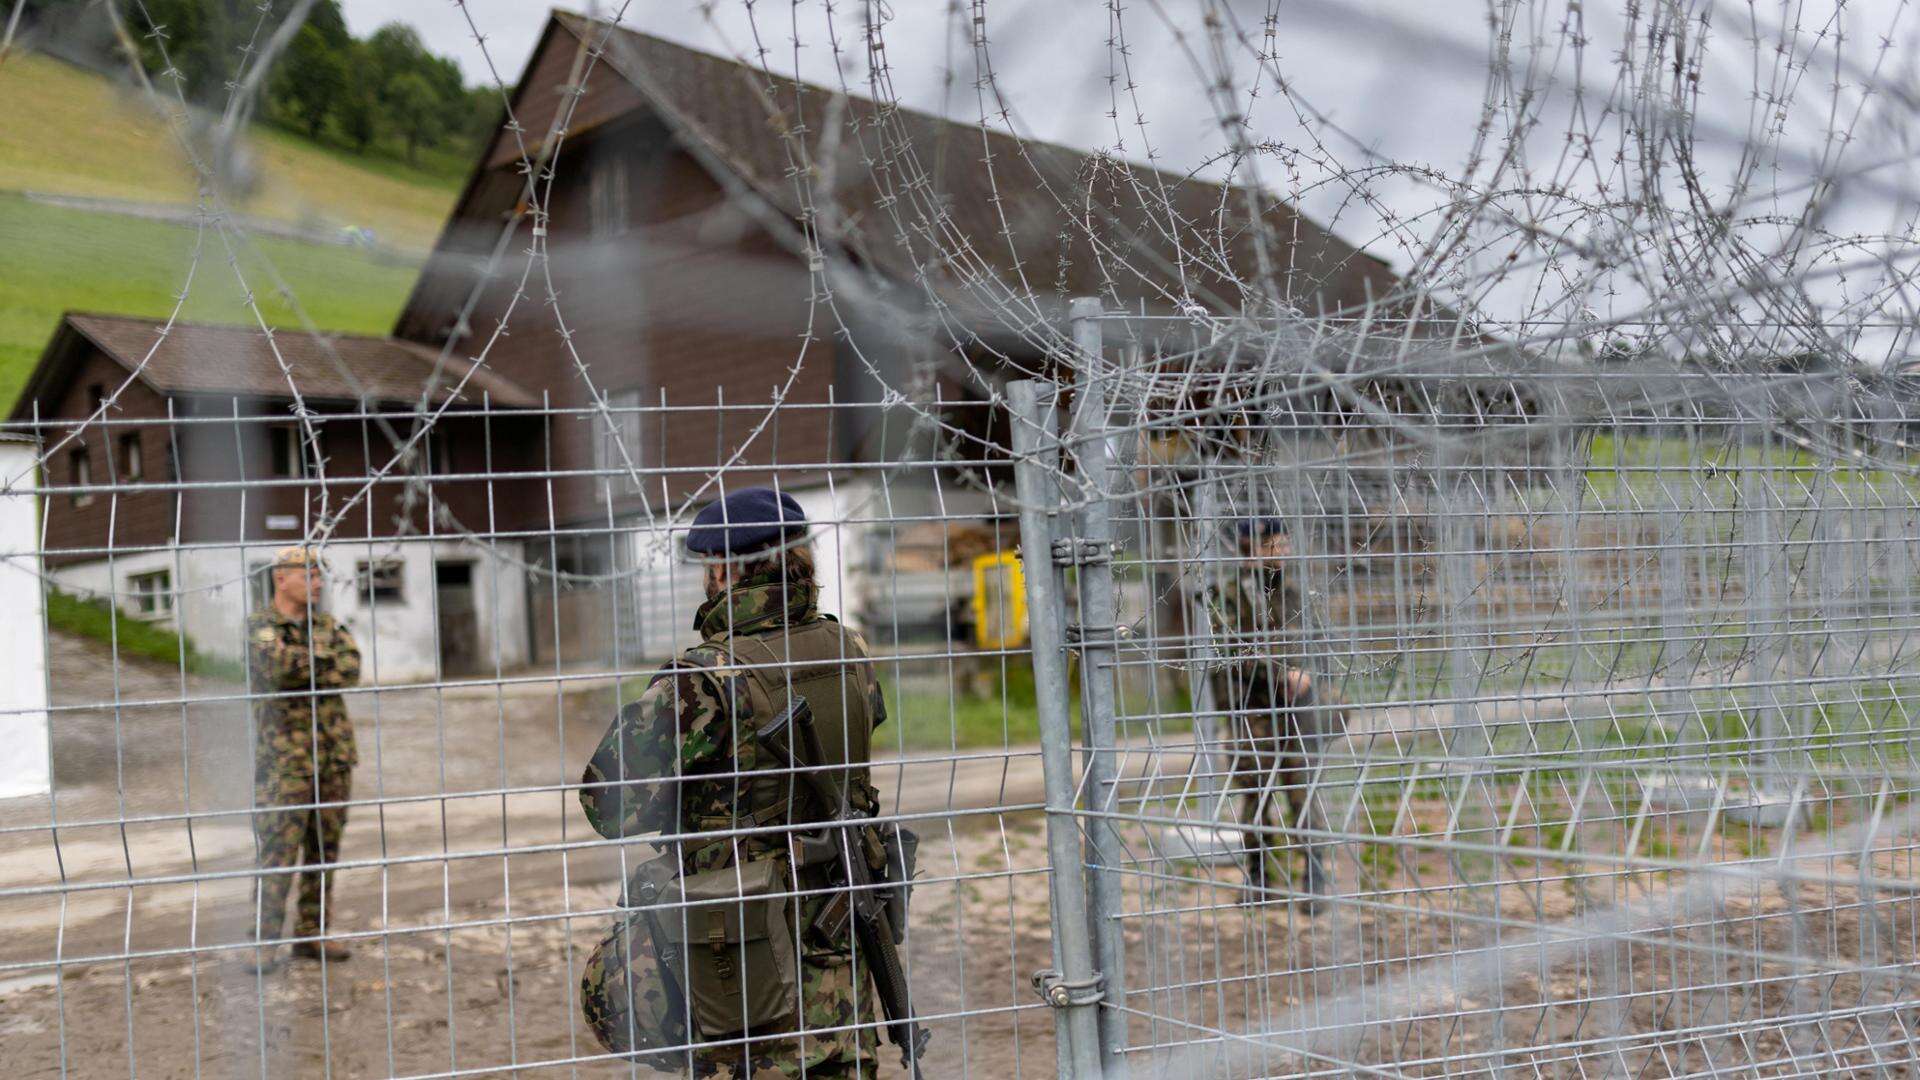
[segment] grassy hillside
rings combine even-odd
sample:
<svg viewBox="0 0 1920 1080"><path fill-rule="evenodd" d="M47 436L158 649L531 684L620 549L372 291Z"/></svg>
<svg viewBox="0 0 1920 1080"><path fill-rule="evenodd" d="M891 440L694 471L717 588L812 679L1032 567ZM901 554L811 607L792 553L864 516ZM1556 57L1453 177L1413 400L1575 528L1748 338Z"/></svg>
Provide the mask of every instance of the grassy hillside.
<svg viewBox="0 0 1920 1080"><path fill-rule="evenodd" d="M165 121L137 94L101 76L32 53L14 53L0 69L0 191L28 190L155 203L189 204L195 192L194 176ZM235 210L270 219L371 227L383 243L413 249L430 247L457 195L466 164L440 159L419 170L385 158L359 158L274 129L255 127L250 139L261 178L256 194Z"/></svg>
<svg viewBox="0 0 1920 1080"><path fill-rule="evenodd" d="M208 230L196 269L193 255L195 228L124 214L65 208L27 199L23 191L186 207L194 196L193 176L163 119L153 114L133 95L105 78L38 55L14 53L0 69L0 409L10 407L63 311L76 309L164 317L194 270L184 316L195 320L251 322L239 281L216 232ZM454 202L464 166L440 160L437 173L383 158L360 158L275 130L259 128L250 137L262 179L254 198L234 209L251 216L304 224L372 227L383 247L425 252ZM418 262L343 247L260 237L238 265L273 323L281 329L299 325L291 309L275 295L263 259L277 268L308 315L324 329L380 334L389 330L418 272Z"/></svg>
<svg viewBox="0 0 1920 1080"><path fill-rule="evenodd" d="M113 608L103 599L82 599L57 590L49 590L46 597L46 616L49 627L116 647L119 658L138 657L168 665L184 664L190 673L211 675L234 681L244 681L247 672L242 664L201 654L171 631L133 618Z"/></svg>
<svg viewBox="0 0 1920 1080"><path fill-rule="evenodd" d="M194 264L195 229L166 223L48 206L13 195L0 195L0 406L10 407L64 310L79 309L162 317L168 312ZM416 263L391 261L357 249L264 238L253 241L255 252L237 263L273 324L282 328L299 325L289 307L274 294L262 259L272 262L315 324L327 329L371 333L387 333L418 272ZM237 276L215 231L208 229L193 278L184 317L206 321L251 322Z"/></svg>

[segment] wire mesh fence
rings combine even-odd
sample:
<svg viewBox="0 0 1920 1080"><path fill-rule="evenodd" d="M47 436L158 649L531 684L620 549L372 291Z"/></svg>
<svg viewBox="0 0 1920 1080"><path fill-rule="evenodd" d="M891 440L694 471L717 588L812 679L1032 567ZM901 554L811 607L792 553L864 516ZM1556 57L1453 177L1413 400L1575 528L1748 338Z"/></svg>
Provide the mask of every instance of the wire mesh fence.
<svg viewBox="0 0 1920 1080"><path fill-rule="evenodd" d="M273 480L276 417L99 421L68 445L98 455L130 434L230 450L230 480L88 478L52 463L41 491L41 542L28 545L46 566L33 591L55 604L112 604L128 614L104 644L57 634L50 641L53 793L6 802L9 1033L35 1065L88 1074L154 1060L211 1069L441 1075L612 1061L581 1017L578 987L588 958L619 911L623 885L654 845L600 838L581 815L582 770L615 715L638 699L659 665L702 639L694 615L708 595L682 549L687 527L653 528L633 516L643 497L692 499L697 488L667 467L646 470L546 469L520 445L526 467L466 471L461 456L500 458L499 424L600 424L587 410L501 411L482 406L458 416L476 435L449 463L381 477L354 462L373 425L413 423L408 414L343 411L310 416L320 462L299 477ZM777 484L807 508L822 609L864 629L887 716L872 738L880 823L907 823L923 836L908 953L918 1014L936 1031L948 1063L1011 1061L1052 1026L1018 970L1044 964L1045 863L1029 840L1042 789L1025 637L1002 577L1014 566L1017 536L991 486L969 481L963 459L868 465L754 463L739 482ZM272 600L262 584L285 546L269 525L280 509L317 514L326 487L396 508L417 491L416 529L382 528L325 543L324 607L357 637L364 679L347 687L264 685L248 615ZM350 789L277 801L258 775L282 759L275 708L291 703L297 734L333 695L344 700L358 754ZM335 878L318 928L261 914L255 883L303 866L331 865ZM341 814L343 846L276 867L257 832L291 808ZM282 947L318 939L349 945L352 960L254 971L255 921ZM658 405L619 410L621 421L655 432L689 415L727 415L734 407ZM605 520L564 527L537 520L574 496L611 507ZM150 655L155 625L191 628L170 659ZM296 761L339 753L319 718ZM485 505L490 529L460 528L453 508ZM139 533L195 521L196 540ZM183 449L179 460L212 476L210 455ZM820 407L846 423L872 407Z"/></svg>
<svg viewBox="0 0 1920 1080"><path fill-rule="evenodd" d="M1407 1072L1853 1073L1911 1064L1913 641L1916 504L1907 474L1808 447L1901 441L1909 423L1897 409L1792 431L1787 417L1837 415L1818 380L1552 369L1396 370L1313 382L1269 369L1235 378L1222 340L1179 359L1162 323L1095 314L1082 307L1069 381L1011 383L1006 403L943 403L943 422L1004 408L1013 454L902 453L896 460L550 469L545 448L506 466L501 430L605 424L597 410L472 408L440 420L474 432L442 461L381 473L354 456L382 423L404 430L415 414L314 411L315 465L286 457L287 421L271 413L26 424L48 454L36 537L8 557L41 561L32 596L126 612L104 645L56 634L48 647L53 791L5 804L8 1032L34 1063L89 1075L164 1060L239 1072L301 1066L413 1076L617 1063L582 1020L577 985L651 844L597 836L579 815L580 769L611 720L696 633L705 588L679 525L661 528L633 506L695 505L735 484L775 483L807 508L823 608L863 632L886 703L871 755L878 817L923 837L902 952L933 1073L1125 1069L1149 1075ZM318 515L329 499L375 502L400 526L353 536L348 510L325 545L325 606L359 638L366 682L342 688L360 759L349 791L276 804L256 785L266 707L328 696L247 681L248 613L266 602L276 511ZM257 826L290 806L341 813L345 843L305 861L335 868L322 934L355 956L297 969L253 970L256 882L296 871L264 856ZM765 420L764 407L657 404L612 410L626 431L668 432L687 415ZM130 435L195 470L123 478ZM757 831L738 823L653 837L685 844ZM563 526L551 508L584 498L606 518ZM814 411L850 425L883 406L820 404ZM156 624L189 630L156 658L147 637ZM280 925L268 941L317 941L316 928Z"/></svg>
<svg viewBox="0 0 1920 1080"><path fill-rule="evenodd" d="M945 6L937 21L865 6L697 6L708 52L634 30L637 11L550 12L511 87L472 8L452 5L498 91L500 117L385 336L325 332L241 208L255 191L245 131L316 3L230 10L231 71L196 96L170 6L15 2L0 31L0 64L21 34L78 53L91 32L144 121L175 144L193 205L118 209L181 226L177 289L139 314L62 312L0 441L0 1036L24 1075L309 1075L1258 1076L1906 1076L1920 1069L1913 809L1920 524L1911 346L1912 185L1905 6L1736 12L1712 5L1489 2L1485 42L1379 16L1366 47L1418 46L1438 104L1372 91L1469 140L1452 171L1342 126L1317 100L1314 5ZM752 553L695 557L715 504L774 488L807 523ZM1092 72L1098 133L1065 124L1075 60ZM237 295L227 325L187 318L213 288ZM354 230L376 262L411 258Z"/></svg>
<svg viewBox="0 0 1920 1080"><path fill-rule="evenodd" d="M1072 392L1126 385L1124 410L1074 411L1064 439L1084 463L1128 446L1123 467L1094 464L1066 506L1106 500L1125 540L1100 570L1078 561L1082 661L1114 673L1114 707L1080 787L1097 958L1108 983L1099 1042L1108 1069L1129 1058L1168 1075L1443 1074L1514 1069L1533 1075L1863 1075L1911 1063L1912 842L1904 827L1913 784L1908 645L1914 500L1906 477L1809 450L1904 441L1908 413L1884 397L1866 411L1799 375L1721 378L1695 372L1425 368L1414 362L1322 380L1234 372L1233 353L1266 348L1283 328L1249 328L1195 357L1140 320L1108 319L1108 333L1183 360L1096 368ZM1089 572L1095 579L1118 618L1089 619ZM1367 403L1391 411L1392 425L1352 418Z"/></svg>

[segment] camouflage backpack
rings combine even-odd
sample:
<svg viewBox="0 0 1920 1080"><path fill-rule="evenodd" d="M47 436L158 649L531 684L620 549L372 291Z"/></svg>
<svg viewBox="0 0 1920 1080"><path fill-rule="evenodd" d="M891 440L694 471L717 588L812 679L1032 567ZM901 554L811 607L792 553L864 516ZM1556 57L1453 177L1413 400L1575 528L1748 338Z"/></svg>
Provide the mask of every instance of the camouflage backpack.
<svg viewBox="0 0 1920 1080"><path fill-rule="evenodd" d="M689 1043L746 1032L763 1033L790 1030L797 1017L800 982L797 948L789 913L792 879L784 858L761 859L683 877L677 874L677 858L665 854L642 865L631 878L621 905L627 909L590 957L581 984L582 1011L603 1046L615 1053L637 1055L637 1062L664 1071L676 1069Z"/></svg>
<svg viewBox="0 0 1920 1080"><path fill-rule="evenodd" d="M670 851L640 866L628 883L623 913L589 959L581 987L583 1013L604 1047L662 1070L679 1069L689 1043L750 1031L764 1033L790 1030L798 1016L800 980L792 907L796 881L786 856L777 855L681 877L679 859ZM834 619L824 617L779 635L716 635L684 657L698 667L739 665L747 689L743 722L772 716L792 695L812 702L826 766L839 767L856 806L870 811L876 803L866 768L873 721L865 696L843 688L865 651ZM789 822L791 776L775 772L745 780L737 802L722 818L696 817L686 825L701 832ZM875 861L883 859L878 832L870 829ZM678 1052L646 1053L668 1047L682 1047Z"/></svg>

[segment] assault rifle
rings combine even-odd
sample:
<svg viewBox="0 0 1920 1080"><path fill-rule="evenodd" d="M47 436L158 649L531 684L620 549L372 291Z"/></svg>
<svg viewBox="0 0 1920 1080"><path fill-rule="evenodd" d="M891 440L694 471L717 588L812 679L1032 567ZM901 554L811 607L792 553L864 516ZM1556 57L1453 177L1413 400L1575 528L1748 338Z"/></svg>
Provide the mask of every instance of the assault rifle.
<svg viewBox="0 0 1920 1080"><path fill-rule="evenodd" d="M876 881L865 854L866 815L854 809L846 796L844 782L824 773L824 760L808 701L794 694L788 706L755 731L755 739L777 761L789 764L826 814L817 833L798 838L811 866L817 860L828 865L839 891L829 897L810 928L827 941L842 941L848 922L852 921L863 963L872 973L876 994L885 1012L887 1037L901 1049L903 1063L919 1079L919 1062L932 1034L912 1020L908 983L896 949L896 937L883 891L889 886L904 890L906 882ZM889 867L890 871L905 873L903 868Z"/></svg>

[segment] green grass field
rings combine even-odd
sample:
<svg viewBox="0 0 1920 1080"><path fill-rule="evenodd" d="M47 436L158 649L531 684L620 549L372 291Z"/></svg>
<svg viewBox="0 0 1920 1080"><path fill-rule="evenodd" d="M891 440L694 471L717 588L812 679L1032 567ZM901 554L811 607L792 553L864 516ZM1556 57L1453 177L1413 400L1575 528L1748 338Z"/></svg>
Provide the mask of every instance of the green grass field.
<svg viewBox="0 0 1920 1080"><path fill-rule="evenodd" d="M58 207L23 197L25 191L186 207L195 194L194 177L165 122L132 93L108 79L41 56L15 53L0 68L0 403L10 407L64 311L80 310L163 318L182 289L189 293L182 317L202 321L251 323L240 279L243 275L272 324L281 329L300 326L294 307L273 292L272 265L309 318L322 329L377 334L388 332L419 270L417 259L397 259L338 246L268 238L253 239L231 264L218 231L206 230L195 260L196 228L126 215ZM233 209L251 216L297 223L370 226L385 247L425 252L439 232L465 173L464 163L435 159L419 170L384 157L361 158L273 129L257 127L249 138L262 179L253 197Z"/></svg>
<svg viewBox="0 0 1920 1080"><path fill-rule="evenodd" d="M202 655L185 645L177 634L113 610L105 600L80 598L55 590L47 592L47 622L52 629L84 636L103 643L113 643L120 655L139 657L169 665L178 665L184 660L187 671L238 681L245 679L245 669L241 664Z"/></svg>
<svg viewBox="0 0 1920 1080"><path fill-rule="evenodd" d="M0 68L0 191L33 191L150 203L189 205L196 194L196 178L174 136L171 124L135 92L99 75L32 53L15 53ZM384 243L407 249L427 249L439 233L470 164L444 154L428 158L420 169L384 156L359 157L271 128L256 126L249 137L260 179L256 191L233 211L275 220L372 228Z"/></svg>
<svg viewBox="0 0 1920 1080"><path fill-rule="evenodd" d="M10 195L0 195L0 400L11 405L65 310L85 310L163 318L193 274L183 317L200 321L251 322L238 277L253 287L269 320L280 329L299 325L291 306L272 292L267 263L278 269L302 309L322 329L379 334L388 332L419 270L413 262L392 262L356 249L261 238L231 267L217 231L207 229L197 263L195 228L111 215L52 207Z"/></svg>

